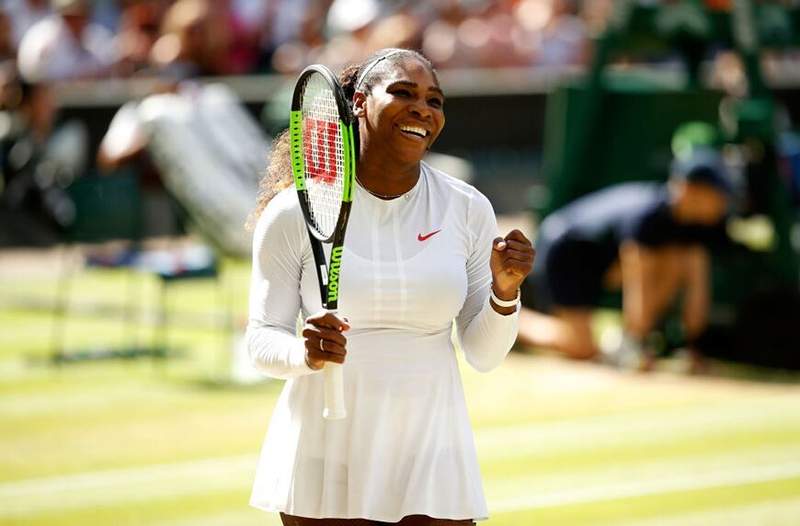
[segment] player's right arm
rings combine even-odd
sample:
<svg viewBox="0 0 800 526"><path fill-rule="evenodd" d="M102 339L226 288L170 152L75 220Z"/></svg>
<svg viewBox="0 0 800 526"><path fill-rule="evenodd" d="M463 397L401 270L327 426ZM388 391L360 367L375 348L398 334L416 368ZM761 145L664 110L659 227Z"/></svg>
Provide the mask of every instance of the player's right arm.
<svg viewBox="0 0 800 526"><path fill-rule="evenodd" d="M301 307L300 282L304 260L312 256L303 251L308 245L307 234L294 190L290 189L277 194L263 211L254 231L248 324L246 338L251 361L258 370L269 376L285 379L292 378L315 372L306 359L306 340L296 336L297 317Z"/></svg>

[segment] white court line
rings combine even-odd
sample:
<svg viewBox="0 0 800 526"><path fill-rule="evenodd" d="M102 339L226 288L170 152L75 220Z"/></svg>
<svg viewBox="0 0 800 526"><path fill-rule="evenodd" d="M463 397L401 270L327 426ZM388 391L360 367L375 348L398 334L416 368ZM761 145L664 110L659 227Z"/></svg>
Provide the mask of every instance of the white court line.
<svg viewBox="0 0 800 526"><path fill-rule="evenodd" d="M792 425L800 431L800 415L797 411L798 397L766 397L755 400L742 400L735 403L707 404L701 406L674 408L667 410L652 410L643 414L639 412L597 416L557 422L546 422L479 430L476 434L476 444L482 460L493 460L533 453L553 453L557 451L588 447L597 448L612 445L629 445L661 442L668 437L674 441L677 437L688 438L700 437L710 433L729 433L732 429L755 430L764 430L770 427L786 430Z"/></svg>
<svg viewBox="0 0 800 526"><path fill-rule="evenodd" d="M727 505L722 509L715 509L680 513L664 517L657 517L627 521L616 526L710 526L714 525L727 526L797 526L800 515L800 498L790 498L788 499L774 499L739 505Z"/></svg>
<svg viewBox="0 0 800 526"><path fill-rule="evenodd" d="M61 509L81 509L128 502L215 492L248 487L252 484L257 460L257 455L238 456L120 469L43 478L0 484L0 517L28 515Z"/></svg>
<svg viewBox="0 0 800 526"><path fill-rule="evenodd" d="M675 492L699 490L748 484L800 478L800 462L790 464L767 466L750 466L718 472L706 473L694 473L668 476L659 479L621 483L585 488L580 488L538 495L518 496L490 501L490 511L494 513L509 512L537 508L543 508L582 504ZM800 481L797 489L800 491Z"/></svg>
<svg viewBox="0 0 800 526"><path fill-rule="evenodd" d="M172 519L158 520L149 524L149 526L226 526L230 525L241 526L282 526L282 523L277 513L267 512L259 509L242 506L236 510L227 510L210 514L206 513L201 516L189 517L185 517L177 519Z"/></svg>
<svg viewBox="0 0 800 526"><path fill-rule="evenodd" d="M658 481L668 477L685 477L694 478L694 473L711 474L735 472L757 466L781 466L797 462L800 457L800 444L793 444L785 447L765 446L743 450L733 450L716 453L710 452L660 458L656 456L635 461L616 462L613 457L606 457L607 462L589 466L573 465L569 469L551 470L537 473L534 462L528 473L509 475L488 476L485 480L490 502L501 501L513 497L522 497L520 489L524 487L525 495L559 494L572 491L577 488L605 488L619 483Z"/></svg>
<svg viewBox="0 0 800 526"><path fill-rule="evenodd" d="M256 458L250 455L207 460L39 479L0 485L0 517L22 516L51 511L87 508L128 502L172 497L249 487ZM633 482L607 482L600 484L580 484L580 473L573 480L578 488L546 490L533 494L506 496L489 500L491 513L508 512L534 508L563 506L680 491L686 491L781 480L800 477L800 462L767 465L750 463L744 466L736 466L710 471L705 470L701 459L685 458L676 466L682 473L661 473L657 476L650 474ZM503 485L527 489L529 493L538 491L520 478L518 485L512 480L502 480ZM698 470L682 469L687 466L697 466ZM744 456L743 463L751 460ZM617 473L619 480L624 473Z"/></svg>
<svg viewBox="0 0 800 526"><path fill-rule="evenodd" d="M655 468L653 463L639 462L617 467L617 471L607 471L615 466L606 465L582 473L573 469L562 474L550 473L538 476L487 480L487 489L505 487L500 500L489 499L493 510L514 510L550 503L558 505L624 496L672 491L670 483L679 488L690 489L699 481L711 486L733 484L755 477L755 481L786 478L799 475L794 470L797 464L785 462L798 458L797 448L783 447L758 448L718 455L686 456L663 460ZM779 425L785 429L796 409L796 398L769 397L755 401L737 403L730 406L708 405L663 413L625 414L477 430L476 437L481 460L545 452L596 449L603 444L626 445L663 440L668 436L672 439L677 435L700 436L704 433L734 428L763 429ZM31 514L58 509L75 509L140 500L248 488L252 482L257 455L238 456L93 472L0 483L0 517ZM636 484L614 484L632 472L640 475ZM685 476L704 465L706 476ZM572 490L589 486L594 490ZM662 473L674 478L660 478Z"/></svg>
<svg viewBox="0 0 800 526"><path fill-rule="evenodd" d="M253 455L232 456L192 461L108 470L34 479L0 484L0 499L10 499L26 497L38 493L50 493L67 489L71 491L79 491L118 484L135 484L160 479L165 476L178 473L186 477L249 467L254 468L257 457Z"/></svg>

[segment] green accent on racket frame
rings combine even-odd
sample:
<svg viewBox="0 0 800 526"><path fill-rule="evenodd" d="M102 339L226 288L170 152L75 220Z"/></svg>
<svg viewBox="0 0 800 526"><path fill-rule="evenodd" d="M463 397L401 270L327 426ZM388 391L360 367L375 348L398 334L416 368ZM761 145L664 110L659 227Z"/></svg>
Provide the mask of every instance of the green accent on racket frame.
<svg viewBox="0 0 800 526"><path fill-rule="evenodd" d="M343 179L343 194L342 198L343 202L352 202L352 184L355 164L354 163L355 152L352 148L353 142L353 138L352 125L339 121L342 140L344 146L343 151L344 156L343 163L344 170Z"/></svg>
<svg viewBox="0 0 800 526"><path fill-rule="evenodd" d="M296 189L302 191L306 190L305 179L305 170L303 156L303 146L302 111L290 111L290 137L291 151L292 171Z"/></svg>

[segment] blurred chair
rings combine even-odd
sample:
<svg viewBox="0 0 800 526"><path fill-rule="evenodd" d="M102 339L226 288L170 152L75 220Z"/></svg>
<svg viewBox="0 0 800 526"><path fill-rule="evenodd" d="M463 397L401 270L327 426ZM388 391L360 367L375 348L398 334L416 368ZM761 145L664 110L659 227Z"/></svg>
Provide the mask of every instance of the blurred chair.
<svg viewBox="0 0 800 526"><path fill-rule="evenodd" d="M133 358L142 357L163 358L168 355L170 316L168 310L168 300L172 285L186 280L213 279L217 285L218 304L223 305L224 318L223 329L229 336L232 332L232 318L219 271L218 259L212 250L202 245L180 246L170 244L161 250L147 250L143 249L141 197L136 173L127 170L119 170L113 174L104 176L91 175L79 179L68 189L76 204L77 215L62 252L51 340L51 361L57 364L94 359ZM123 344L116 348L105 347L93 349L68 351L65 347L65 336L73 290L73 281L79 264L88 267L125 269L122 315ZM158 307L155 327L150 345L142 345L138 337L138 315L142 306L140 273L149 273L159 279ZM119 241L118 245L98 249L101 243L106 245L111 241ZM76 255L80 255L81 263L76 262Z"/></svg>
<svg viewBox="0 0 800 526"><path fill-rule="evenodd" d="M222 306L223 321L222 328L228 341L232 341L233 333L233 319L223 280L221 279L220 262L214 251L205 245L192 244L187 246L173 247L157 250L146 250L141 252L136 260L134 268L154 275L159 278L158 310L156 328L154 332L151 347L156 356L166 357L169 349L169 341L170 313L168 307L168 300L173 285L183 282L204 279L214 279L216 286L217 305Z"/></svg>
<svg viewBox="0 0 800 526"><path fill-rule="evenodd" d="M72 293L72 283L76 270L76 260L79 255L82 260L84 246L116 240L124 240L124 248L116 250L114 254L106 257L88 258L92 265L106 267L128 267L133 260L141 238L141 202L137 178L132 172L120 172L112 176L102 177L92 174L76 179L68 190L75 204L76 213L75 220L68 231L61 256L51 340L51 362L60 363L88 357L96 352L85 352L67 353L65 349L65 334ZM133 333L134 311L137 290L134 273L127 273L124 312L125 327L129 335Z"/></svg>

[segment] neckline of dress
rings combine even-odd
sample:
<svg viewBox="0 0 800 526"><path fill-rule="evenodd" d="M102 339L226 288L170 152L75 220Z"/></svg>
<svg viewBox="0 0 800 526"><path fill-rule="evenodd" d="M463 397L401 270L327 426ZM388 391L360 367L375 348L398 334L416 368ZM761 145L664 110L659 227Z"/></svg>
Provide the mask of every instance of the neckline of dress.
<svg viewBox="0 0 800 526"><path fill-rule="evenodd" d="M407 202L417 191L417 189L421 186L421 182L426 175L425 174L424 164L421 162L420 169L420 173L418 178L414 185L408 191L391 198L383 198L364 187L358 179L355 179L356 187L363 191L372 201L388 204Z"/></svg>

